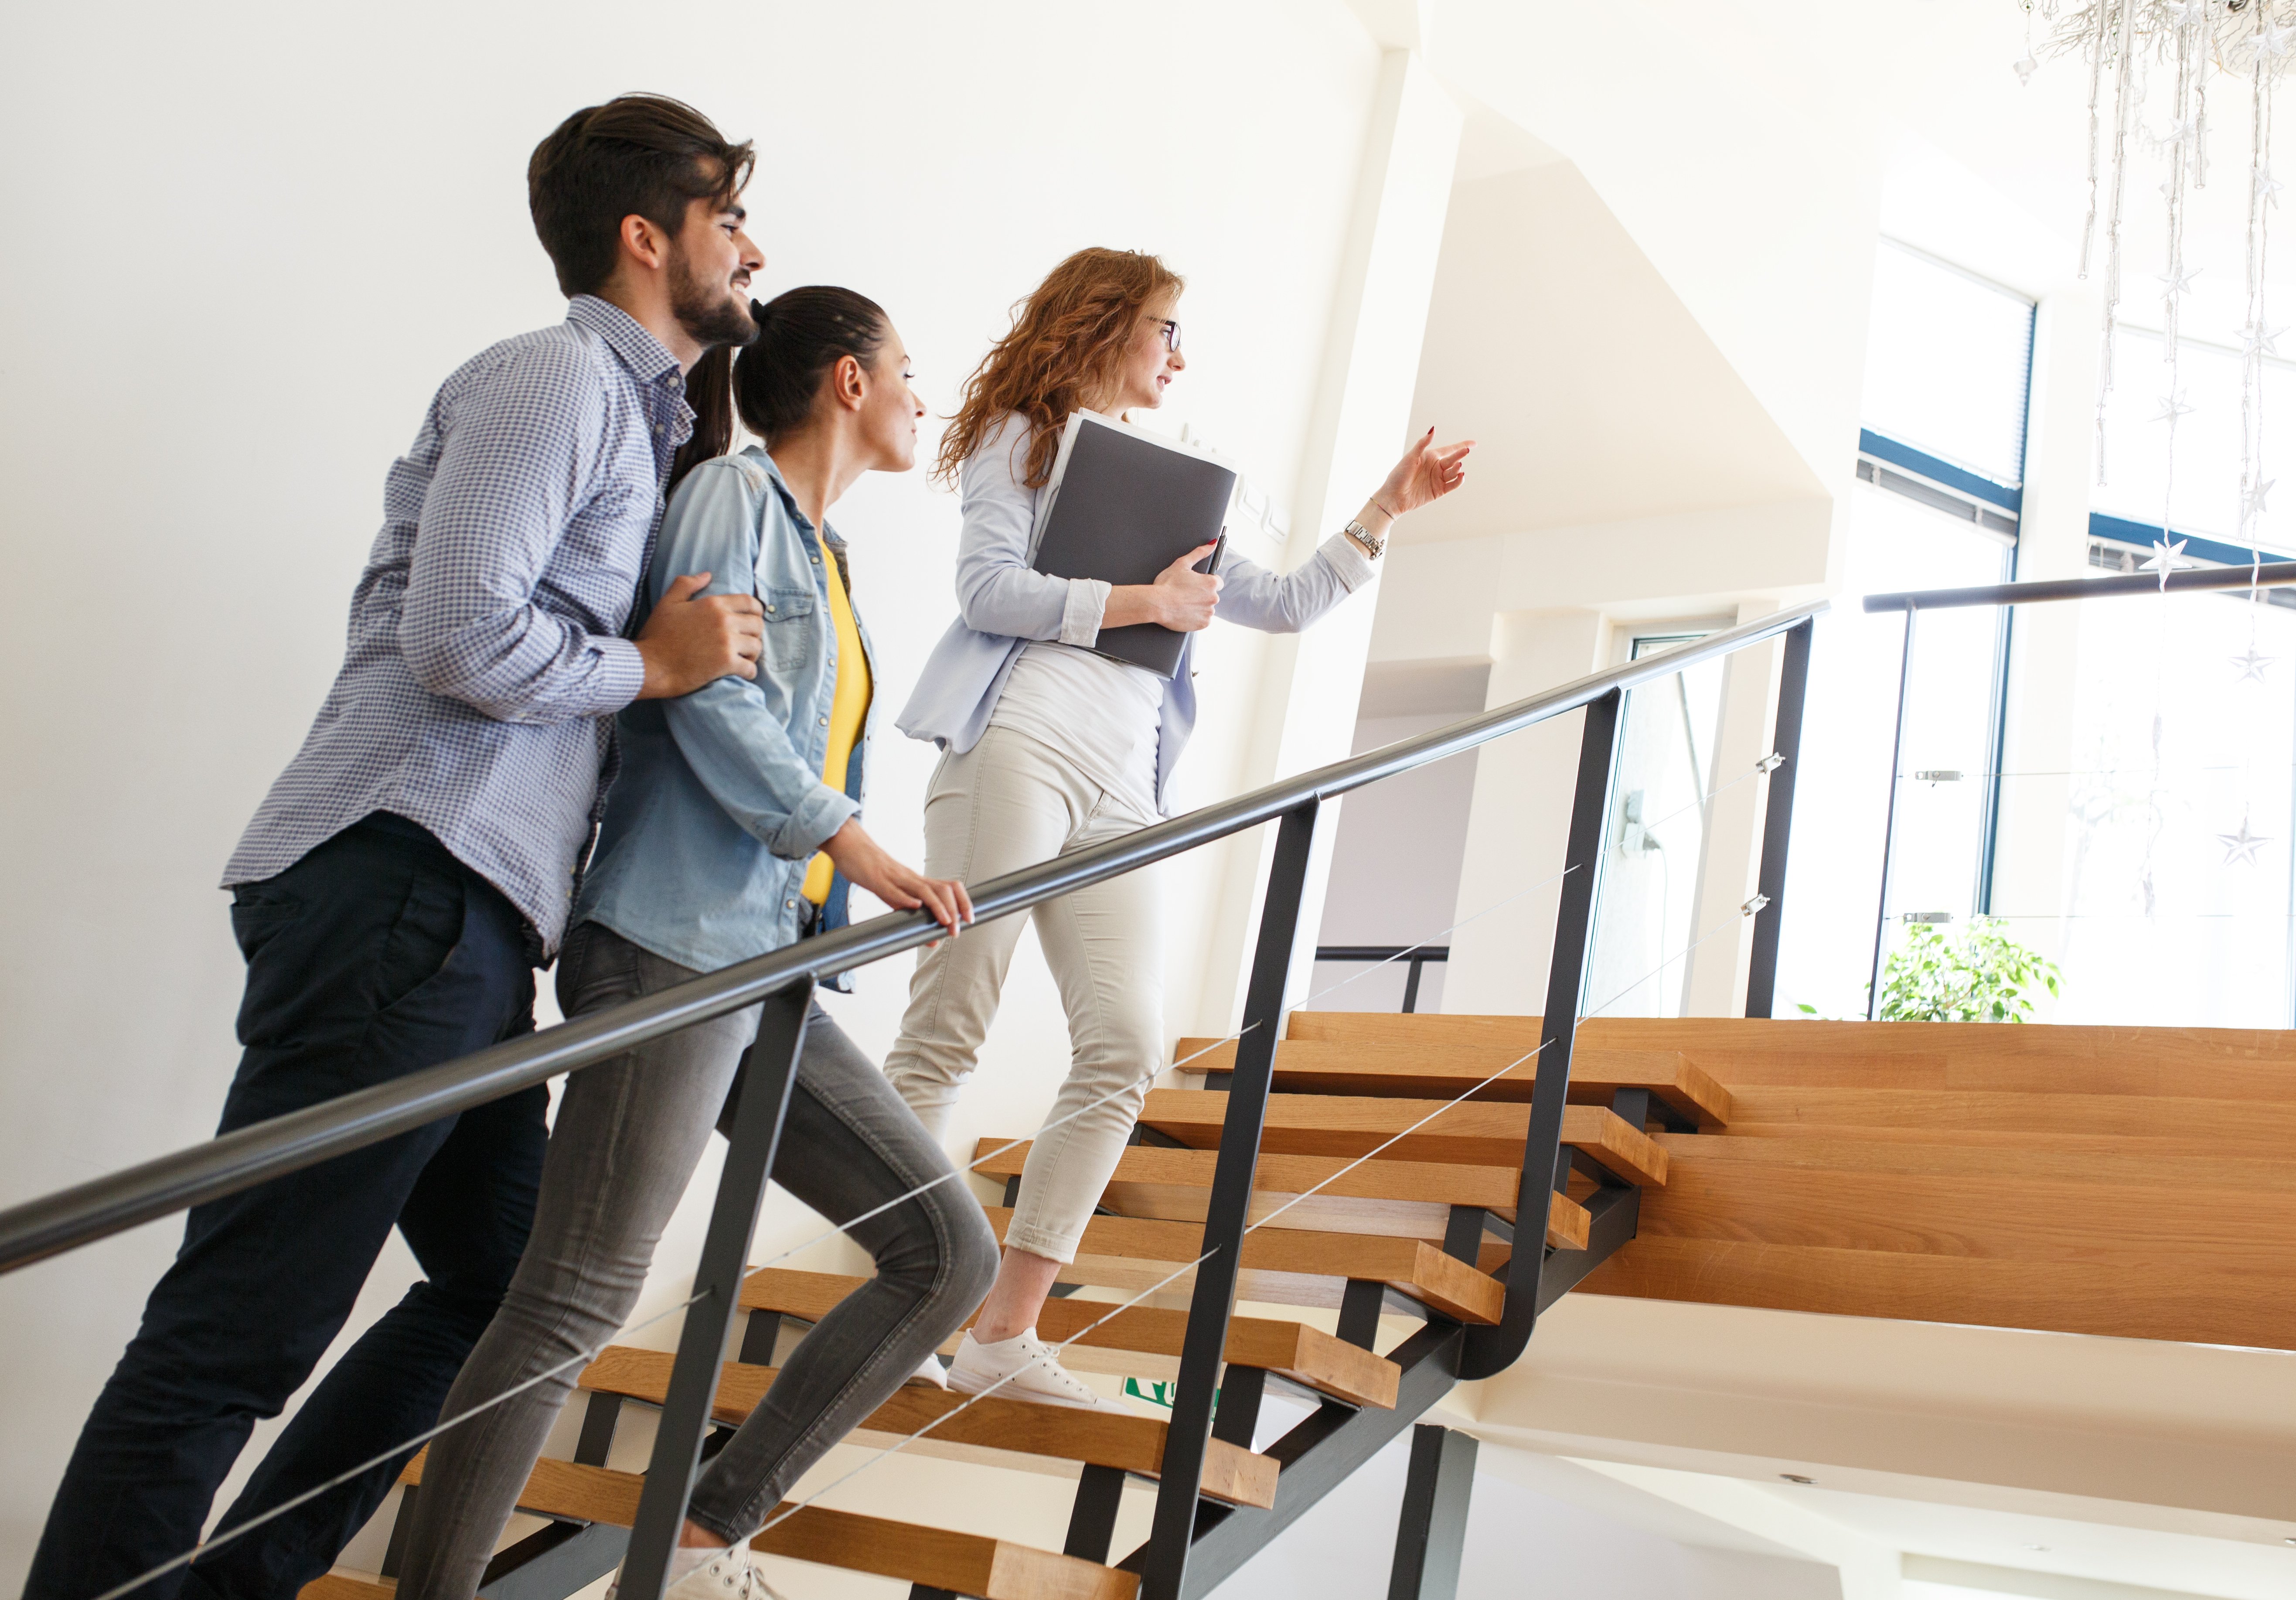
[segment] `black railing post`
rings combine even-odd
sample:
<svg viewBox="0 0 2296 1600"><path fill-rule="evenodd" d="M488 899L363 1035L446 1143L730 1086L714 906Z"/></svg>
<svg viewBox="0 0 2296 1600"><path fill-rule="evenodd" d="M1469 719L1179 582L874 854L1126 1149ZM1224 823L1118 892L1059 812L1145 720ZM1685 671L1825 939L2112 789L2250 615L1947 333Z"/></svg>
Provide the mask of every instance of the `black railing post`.
<svg viewBox="0 0 2296 1600"><path fill-rule="evenodd" d="M1868 1020L1878 1020L1882 1001L1882 982L1889 939L1889 911L1890 897L1895 825L1898 816L1904 745L1910 692L1910 677L1915 652L1917 610L1910 596L1904 607L1905 619L1900 679L1898 694L1882 854L1875 931L1868 989Z"/></svg>
<svg viewBox="0 0 2296 1600"><path fill-rule="evenodd" d="M1142 1568L1141 1600L1182 1600L1195 1528L1203 1461L1213 1420L1215 1395L1234 1302L1275 1057L1296 948L1318 808L1312 799L1283 816L1267 890L1208 1208L1201 1248L1207 1255L1198 1265L1160 1471L1154 1519Z"/></svg>
<svg viewBox="0 0 2296 1600"><path fill-rule="evenodd" d="M1389 1600L1456 1600L1479 1444L1474 1436L1436 1425L1421 1424L1414 1428L1407 1479L1391 1571Z"/></svg>
<svg viewBox="0 0 2296 1600"><path fill-rule="evenodd" d="M1770 771L1757 893L1764 902L1754 921L1744 1015L1750 1018L1772 1017L1784 898L1814 622L1807 619L1785 634L1771 751L1778 764Z"/></svg>
<svg viewBox="0 0 2296 1600"><path fill-rule="evenodd" d="M619 1588L619 1600L660 1600L669 1558L681 1533L724 1362L727 1356L749 1251L797 1073L814 987L807 978L765 998L758 1034L744 1061L729 1145L694 1283L695 1300L686 1309L678 1348Z"/></svg>
<svg viewBox="0 0 2296 1600"><path fill-rule="evenodd" d="M1518 1222L1523 1230L1508 1266L1506 1296L1500 1325L1469 1328L1460 1375L1463 1380L1489 1376L1513 1364L1529 1342L1538 1314L1540 1278L1546 1251L1531 1242L1542 1239L1547 1193L1568 1178L1561 1141L1572 1050L1583 993L1604 841L1623 693L1616 688L1587 705L1544 1010L1519 1195Z"/></svg>

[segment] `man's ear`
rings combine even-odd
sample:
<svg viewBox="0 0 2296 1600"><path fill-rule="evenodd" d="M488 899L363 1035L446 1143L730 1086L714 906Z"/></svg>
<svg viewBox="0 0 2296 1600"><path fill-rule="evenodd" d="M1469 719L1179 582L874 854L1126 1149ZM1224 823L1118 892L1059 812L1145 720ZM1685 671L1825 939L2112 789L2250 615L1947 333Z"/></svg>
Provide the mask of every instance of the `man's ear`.
<svg viewBox="0 0 2296 1600"><path fill-rule="evenodd" d="M622 218L619 236L622 252L639 265L658 271L668 264L670 240L666 233L644 216L633 213Z"/></svg>

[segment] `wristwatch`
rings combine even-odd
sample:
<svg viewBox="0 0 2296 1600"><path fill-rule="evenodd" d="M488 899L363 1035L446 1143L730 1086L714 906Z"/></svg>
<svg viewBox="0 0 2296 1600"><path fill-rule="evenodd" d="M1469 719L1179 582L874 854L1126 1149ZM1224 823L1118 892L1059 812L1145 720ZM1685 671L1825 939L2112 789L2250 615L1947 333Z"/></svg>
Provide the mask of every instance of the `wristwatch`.
<svg viewBox="0 0 2296 1600"><path fill-rule="evenodd" d="M1374 561L1383 555L1387 542L1384 537L1374 536L1357 521L1351 520L1341 531L1356 539L1366 551Z"/></svg>

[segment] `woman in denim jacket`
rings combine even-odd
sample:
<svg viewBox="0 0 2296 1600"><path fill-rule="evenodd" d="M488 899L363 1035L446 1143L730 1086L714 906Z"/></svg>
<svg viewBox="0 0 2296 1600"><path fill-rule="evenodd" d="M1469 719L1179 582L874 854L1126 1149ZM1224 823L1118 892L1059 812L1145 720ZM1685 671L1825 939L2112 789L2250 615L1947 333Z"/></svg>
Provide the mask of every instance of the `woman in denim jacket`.
<svg viewBox="0 0 2296 1600"><path fill-rule="evenodd" d="M841 923L849 881L898 907L926 907L952 934L972 913L961 883L926 878L886 855L858 823L872 693L868 648L851 603L846 546L825 525L824 512L863 472L910 470L921 414L899 338L875 304L847 290L816 286L751 308L761 332L731 366L732 405L766 446L701 462L675 487L648 578L651 596L753 592L765 610L764 637L754 678L726 677L684 698L636 706L619 720L622 761L558 971L559 996L569 1018L644 996ZM508 1295L445 1403L451 1416L553 1369L556 1374L447 1433L432 1448L398 1591L409 1600L468 1600L580 1366L578 1357L612 1338L634 1307L659 1236L716 1125L730 1126L741 1059L758 1025L755 1007L662 1038L570 1077L546 1155L533 1234ZM816 1003L812 1011L774 1178L836 1223L910 1196L850 1230L875 1257L877 1270L798 1344L767 1396L697 1482L668 1594L730 1600L767 1592L739 1548L806 1469L913 1374L939 1379L931 1352L970 1315L994 1276L996 1244L979 1206L897 1093ZM722 451L732 432L722 350L695 369L698 430L681 463Z"/></svg>

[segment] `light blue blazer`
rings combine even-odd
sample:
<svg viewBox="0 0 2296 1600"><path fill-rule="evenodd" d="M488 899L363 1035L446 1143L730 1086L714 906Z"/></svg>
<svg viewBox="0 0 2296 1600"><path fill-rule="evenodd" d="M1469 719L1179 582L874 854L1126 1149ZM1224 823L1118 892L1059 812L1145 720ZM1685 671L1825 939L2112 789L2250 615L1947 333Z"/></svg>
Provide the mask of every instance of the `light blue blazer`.
<svg viewBox="0 0 2296 1600"><path fill-rule="evenodd" d="M1037 572L1029 566L1045 491L1025 486L1028 423L1014 413L964 462L959 476L963 520L955 578L959 615L935 647L897 725L906 734L961 753L972 748L986 730L1014 661L1026 643L1042 640L1089 647L1098 634L1111 585L1097 580L1061 578ZM1309 625L1374 576L1370 560L1344 534L1332 536L1302 565L1288 574L1275 574L1228 551L1222 560L1217 617L1267 632L1297 632ZM1196 719L1192 635L1185 643L1177 674L1165 684L1160 726L1156 796L1160 809L1169 814L1169 781Z"/></svg>

